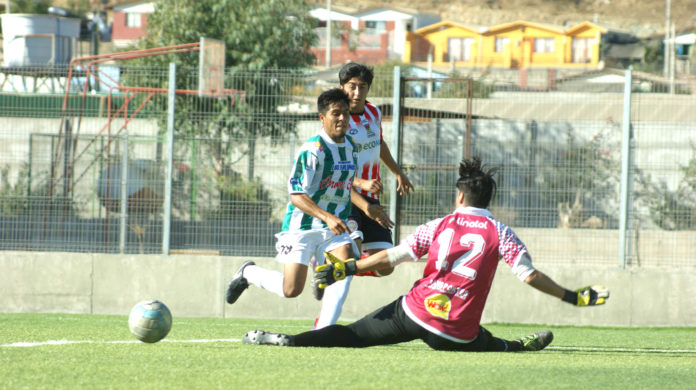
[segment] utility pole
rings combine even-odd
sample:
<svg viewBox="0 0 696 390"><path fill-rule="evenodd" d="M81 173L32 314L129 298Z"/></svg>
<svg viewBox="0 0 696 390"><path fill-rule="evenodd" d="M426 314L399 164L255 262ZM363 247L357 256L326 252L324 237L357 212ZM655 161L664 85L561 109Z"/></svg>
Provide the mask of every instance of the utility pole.
<svg viewBox="0 0 696 390"><path fill-rule="evenodd" d="M668 38L670 34L669 34L671 22L671 0L666 0L665 7L665 21L664 48L664 58L663 75L666 79L669 76L670 58L672 51L670 47L670 42Z"/></svg>
<svg viewBox="0 0 696 390"><path fill-rule="evenodd" d="M331 13L331 0L327 0L327 9L326 42L326 50L325 57L326 67L330 69L331 63L331 52L332 48L331 41L332 30Z"/></svg>

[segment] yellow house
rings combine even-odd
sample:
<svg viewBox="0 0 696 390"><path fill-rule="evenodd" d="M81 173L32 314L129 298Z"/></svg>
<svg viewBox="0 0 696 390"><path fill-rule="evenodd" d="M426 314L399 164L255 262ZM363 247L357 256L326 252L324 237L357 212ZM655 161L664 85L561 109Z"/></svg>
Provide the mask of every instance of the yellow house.
<svg viewBox="0 0 696 390"><path fill-rule="evenodd" d="M517 21L498 25L487 28L479 28L442 20L441 22L421 28L408 36L403 61L409 63L427 61L428 52L432 55L432 66L463 66L517 68L529 68L533 67L548 68L597 67L599 62L599 43L602 35L606 30L590 22L584 22L565 30L556 26L524 21Z"/></svg>
<svg viewBox="0 0 696 390"><path fill-rule="evenodd" d="M602 34L608 31L590 22L586 21L568 29L565 32L566 37L571 42L565 46L564 60L566 64L578 66L583 66L583 65L596 67L599 62L599 48Z"/></svg>
<svg viewBox="0 0 696 390"><path fill-rule="evenodd" d="M428 54L432 55L432 65L442 65L453 64L457 66L478 66L481 55L482 32L485 28L470 26L449 21L441 21L431 25L423 27L408 35L403 57L403 62L409 63L414 62L427 62Z"/></svg>

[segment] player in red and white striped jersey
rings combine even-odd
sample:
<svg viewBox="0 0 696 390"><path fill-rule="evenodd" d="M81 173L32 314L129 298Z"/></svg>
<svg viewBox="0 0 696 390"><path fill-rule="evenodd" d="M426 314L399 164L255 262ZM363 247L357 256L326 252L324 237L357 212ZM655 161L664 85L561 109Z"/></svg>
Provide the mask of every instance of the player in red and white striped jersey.
<svg viewBox="0 0 696 390"><path fill-rule="evenodd" d="M332 263L316 268L314 282L320 287L357 272L378 268L384 264L397 265L407 260L415 261L424 256L428 256L423 275L405 295L348 326L336 325L292 336L259 331L248 332L243 339L245 343L325 347L364 347L397 343L420 339L434 349L465 351L537 351L546 347L553 339L553 333L545 330L514 340L506 340L495 337L479 324L499 259L503 260L520 280L541 291L576 306L590 306L604 304L610 293L601 286L588 286L573 291L565 289L532 266L531 258L525 246L510 228L494 219L487 208L496 190L493 174L496 170L486 170L478 157L460 164L455 211L451 214L420 226L400 245L358 261L342 261L329 257Z"/></svg>
<svg viewBox="0 0 696 390"><path fill-rule="evenodd" d="M380 172L380 160L384 163L395 176L397 183L397 192L401 195L407 195L414 190L413 185L394 160L389 149L382 136L381 115L379 108L366 100L374 75L373 70L365 65L351 62L343 66L339 72L339 81L342 89L348 94L350 113L348 135L353 139L358 157L357 169L352 187L370 204L380 204L380 196L384 189ZM358 207L353 207L347 222L360 251L368 255L393 247L393 242L390 229L385 228L367 216ZM323 295L322 309L314 325L315 329L321 328L336 323L347 295L351 279L349 278L328 288ZM394 269L388 265L381 269L368 274L375 276L390 274Z"/></svg>

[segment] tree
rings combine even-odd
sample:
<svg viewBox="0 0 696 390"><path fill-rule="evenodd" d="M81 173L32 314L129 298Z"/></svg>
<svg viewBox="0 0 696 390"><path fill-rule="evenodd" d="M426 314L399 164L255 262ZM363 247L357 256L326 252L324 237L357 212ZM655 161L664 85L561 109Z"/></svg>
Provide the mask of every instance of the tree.
<svg viewBox="0 0 696 390"><path fill-rule="evenodd" d="M585 223L588 212L604 214L615 197L619 182L619 161L610 137L616 124L609 122L607 126L589 140L578 139L572 126L567 128L565 144L558 143L558 148L533 150L534 153L541 152L541 158L547 162L540 167L536 176L541 189L540 194L545 207L558 208L559 218L559 227L580 227Z"/></svg>
<svg viewBox="0 0 696 390"><path fill-rule="evenodd" d="M686 165L680 165L679 170L683 176L678 180L676 189L670 189L665 181L656 181L649 175L638 172L638 183L640 187L638 199L641 204L647 208L649 219L661 229L670 230L693 230L696 226L696 145L692 145L692 156Z"/></svg>
<svg viewBox="0 0 696 390"><path fill-rule="evenodd" d="M153 14L149 17L146 38L139 44L142 49L197 42L203 37L221 40L226 44L226 88L244 91L243 98L232 96L225 99L200 98L196 96L177 96L176 132L179 137L193 137L205 139L212 159L217 183L235 183L239 181L228 160L232 149L246 146L246 153L250 156L246 175L249 182L254 182L254 156L257 139L261 137L277 138L295 131L295 120L278 121L278 106L286 103L289 97L284 91L289 91L295 76L316 60L309 50L317 38L314 29L316 22L309 14L309 6L305 0L201 0L196 2L177 0L159 2ZM141 62L148 65L163 66L170 62L178 63L177 88L193 89L188 75L197 71L198 52L168 56L150 57ZM220 199L225 200L233 193L228 186L219 185ZM161 80L142 80L140 86L149 82L161 82Z"/></svg>
<svg viewBox="0 0 696 390"><path fill-rule="evenodd" d="M148 19L147 33L144 43L144 47L155 47L196 42L202 37L215 38L223 41L227 44L226 65L233 68L252 69L301 68L312 64L315 60L309 50L317 38L313 30L317 23L309 14L309 6L305 0L199 0L195 2L180 0L158 2L154 13ZM197 58L197 54L177 56L189 65Z"/></svg>
<svg viewBox="0 0 696 390"><path fill-rule="evenodd" d="M41 14L48 14L48 9L51 5L51 0L14 0L10 2L10 11L13 13Z"/></svg>

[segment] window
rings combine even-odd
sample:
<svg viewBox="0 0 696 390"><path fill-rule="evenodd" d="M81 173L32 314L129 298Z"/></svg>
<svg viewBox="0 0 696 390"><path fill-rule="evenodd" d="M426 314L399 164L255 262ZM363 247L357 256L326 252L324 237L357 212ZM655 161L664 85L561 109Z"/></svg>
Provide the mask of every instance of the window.
<svg viewBox="0 0 696 390"><path fill-rule="evenodd" d="M509 44L509 38L505 37L496 37L495 40L495 46L494 50L496 53L500 53L504 52L505 48L505 46Z"/></svg>
<svg viewBox="0 0 696 390"><path fill-rule="evenodd" d="M474 42L474 38L450 38L448 41L448 52L445 61L471 61L471 47Z"/></svg>
<svg viewBox="0 0 696 390"><path fill-rule="evenodd" d="M386 31L386 22L384 21L365 21L365 29L369 30L382 31Z"/></svg>
<svg viewBox="0 0 696 390"><path fill-rule="evenodd" d="M572 62L577 63L589 63L591 59L591 46L594 41L593 39L585 38L573 38L572 43Z"/></svg>
<svg viewBox="0 0 696 390"><path fill-rule="evenodd" d="M126 13L126 27L141 27L141 13L133 12L128 12L130 13Z"/></svg>
<svg viewBox="0 0 696 390"><path fill-rule="evenodd" d="M534 38L534 53L553 53L555 50L555 42L554 38Z"/></svg>

